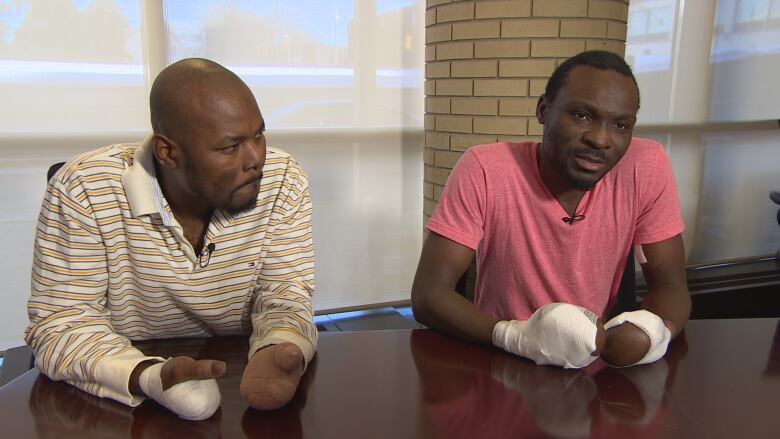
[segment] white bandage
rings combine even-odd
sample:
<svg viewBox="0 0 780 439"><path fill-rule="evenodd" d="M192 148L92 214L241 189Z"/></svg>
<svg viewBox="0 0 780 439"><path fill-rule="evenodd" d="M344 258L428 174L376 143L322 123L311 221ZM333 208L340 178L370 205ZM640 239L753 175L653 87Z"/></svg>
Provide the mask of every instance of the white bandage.
<svg viewBox="0 0 780 439"><path fill-rule="evenodd" d="M596 359L592 354L596 350L597 316L587 309L574 305L562 303L550 303L536 310L527 321L500 321L494 327L492 337L494 345L514 354L533 360L538 365L552 364L566 368L583 368Z"/></svg>
<svg viewBox="0 0 780 439"><path fill-rule="evenodd" d="M181 418L189 420L203 420L213 415L219 407L221 398L218 386L215 379L195 380L186 381L175 385L163 391L160 374L165 362L160 362L146 368L139 377L139 384L144 393L148 396L175 413Z"/></svg>
<svg viewBox="0 0 780 439"><path fill-rule="evenodd" d="M659 316L647 310L636 310L638 311L624 312L614 317L605 324L605 330L609 329L627 322L632 323L648 335L651 343L648 351L641 360L628 366L650 363L654 362L663 357L666 352L669 343L671 339L671 333Z"/></svg>

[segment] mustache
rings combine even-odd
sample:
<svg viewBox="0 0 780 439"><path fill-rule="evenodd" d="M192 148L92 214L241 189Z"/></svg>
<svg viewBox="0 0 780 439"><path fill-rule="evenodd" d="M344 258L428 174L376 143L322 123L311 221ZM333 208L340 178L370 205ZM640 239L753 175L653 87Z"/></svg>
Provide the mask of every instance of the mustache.
<svg viewBox="0 0 780 439"><path fill-rule="evenodd" d="M255 182L262 179L263 175L262 171L261 173L260 173L256 176L250 178L246 180L236 187L230 192L236 192L245 186Z"/></svg>
<svg viewBox="0 0 780 439"><path fill-rule="evenodd" d="M573 154L578 157L584 158L591 161L597 162L606 163L606 154L601 150L585 150L581 151L577 151Z"/></svg>
<svg viewBox="0 0 780 439"><path fill-rule="evenodd" d="M262 172L255 176L250 178L243 182L240 186L241 187L255 182L262 179L263 174Z"/></svg>

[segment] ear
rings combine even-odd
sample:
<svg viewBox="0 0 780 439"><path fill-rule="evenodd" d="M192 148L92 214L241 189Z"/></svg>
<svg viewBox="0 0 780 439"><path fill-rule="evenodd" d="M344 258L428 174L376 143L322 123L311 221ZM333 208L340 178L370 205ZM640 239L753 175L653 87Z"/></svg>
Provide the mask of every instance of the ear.
<svg viewBox="0 0 780 439"><path fill-rule="evenodd" d="M175 169L180 166L180 146L170 139L160 134L154 134L150 140L150 144L157 160L160 165L166 168Z"/></svg>
<svg viewBox="0 0 780 439"><path fill-rule="evenodd" d="M548 110L549 108L545 95L543 93L539 98L536 109L536 117L538 122L543 125L545 124Z"/></svg>

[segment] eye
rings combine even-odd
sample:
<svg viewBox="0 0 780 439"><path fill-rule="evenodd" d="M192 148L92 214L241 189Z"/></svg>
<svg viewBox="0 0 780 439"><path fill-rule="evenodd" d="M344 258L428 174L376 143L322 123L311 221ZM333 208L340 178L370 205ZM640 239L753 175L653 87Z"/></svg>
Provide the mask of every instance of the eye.
<svg viewBox="0 0 780 439"><path fill-rule="evenodd" d="M239 144L234 144L226 147L222 148L222 151L225 153L232 153L238 150Z"/></svg>
<svg viewBox="0 0 780 439"><path fill-rule="evenodd" d="M580 111L573 111L572 114L574 118L581 120L588 120L588 116L587 113Z"/></svg>
<svg viewBox="0 0 780 439"><path fill-rule="evenodd" d="M618 122L616 125L616 127L620 130L625 130L630 129L631 125L625 122Z"/></svg>
<svg viewBox="0 0 780 439"><path fill-rule="evenodd" d="M257 139L264 137L264 133L265 132L261 131L257 133L253 136L253 137Z"/></svg>

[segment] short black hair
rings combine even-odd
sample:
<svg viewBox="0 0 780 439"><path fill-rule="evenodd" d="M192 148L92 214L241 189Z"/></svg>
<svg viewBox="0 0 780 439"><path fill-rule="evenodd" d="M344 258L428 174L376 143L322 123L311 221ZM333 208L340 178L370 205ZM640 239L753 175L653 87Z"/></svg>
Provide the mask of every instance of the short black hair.
<svg viewBox="0 0 780 439"><path fill-rule="evenodd" d="M545 97L550 103L554 100L562 86L564 85L570 71L575 67L579 65L583 65L592 67L603 70L609 70L614 71L624 76L630 77L637 88L637 95L639 95L639 88L635 77L630 67L622 57L613 53L605 51L587 51L578 54L566 60L557 67L549 79L545 89Z"/></svg>

